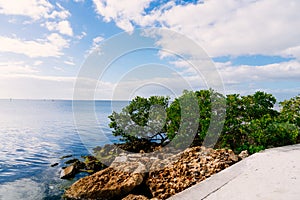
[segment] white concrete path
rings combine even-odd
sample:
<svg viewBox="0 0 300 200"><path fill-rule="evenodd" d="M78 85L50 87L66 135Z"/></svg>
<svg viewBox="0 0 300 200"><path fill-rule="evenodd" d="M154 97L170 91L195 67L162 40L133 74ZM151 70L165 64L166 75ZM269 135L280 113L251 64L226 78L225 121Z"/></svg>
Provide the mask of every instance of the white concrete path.
<svg viewBox="0 0 300 200"><path fill-rule="evenodd" d="M300 144L294 145L270 149L257 153L214 175L202 182L168 199L171 200L241 200L300 200Z"/></svg>

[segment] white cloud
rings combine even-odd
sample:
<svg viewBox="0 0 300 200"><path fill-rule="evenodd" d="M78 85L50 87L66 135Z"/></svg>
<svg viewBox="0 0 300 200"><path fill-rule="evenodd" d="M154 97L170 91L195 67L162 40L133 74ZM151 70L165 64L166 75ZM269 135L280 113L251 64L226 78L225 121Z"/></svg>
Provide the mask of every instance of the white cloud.
<svg viewBox="0 0 300 200"><path fill-rule="evenodd" d="M12 24L13 24L17 23L17 19L15 18L11 18L7 21Z"/></svg>
<svg viewBox="0 0 300 200"><path fill-rule="evenodd" d="M96 12L100 15L104 17L104 21L109 22L112 20L115 21L117 26L123 30L131 32L133 29L132 20L133 22L136 17L140 18L140 16L144 14L144 8L148 7L151 0L122 0L124 1L114 0L107 1L99 0L93 0L94 3L96 7Z"/></svg>
<svg viewBox="0 0 300 200"><path fill-rule="evenodd" d="M223 79L225 84L239 84L253 82L264 82L289 81L300 81L299 76L300 78L300 63L297 61L290 61L287 62L272 64L261 66L249 66L245 65L239 66L231 66L231 63L216 63L219 72Z"/></svg>
<svg viewBox="0 0 300 200"><path fill-rule="evenodd" d="M87 36L87 33L83 31L82 30L81 34L76 36L77 39L80 40L86 36Z"/></svg>
<svg viewBox="0 0 300 200"><path fill-rule="evenodd" d="M56 66L55 65L54 69L61 72L65 72L64 69Z"/></svg>
<svg viewBox="0 0 300 200"><path fill-rule="evenodd" d="M70 36L73 36L73 31L71 26L69 22L70 21L64 20L63 21L57 22L47 22L43 25L50 31L57 31L62 34Z"/></svg>
<svg viewBox="0 0 300 200"><path fill-rule="evenodd" d="M292 0L283 1L279 0L229 0L221 2L217 0L204 1L204 3L179 5L169 2L158 7L147 13L143 10L149 7L151 0L139 1L121 1L94 0L97 13L103 17L104 21L115 21L116 25L126 31L131 31L135 25L145 27L157 26L166 27L179 32L194 40L202 46L208 53L212 57L227 55L262 54L271 55L286 55L287 51L295 57L299 55L298 50L295 52L292 48L300 46L300 29L295 27L300 27L300 1Z"/></svg>
<svg viewBox="0 0 300 200"><path fill-rule="evenodd" d="M51 33L46 39L28 40L23 40L19 38L6 37L0 36L0 52L7 52L12 53L23 54L29 57L58 57L64 54L63 53L62 51L63 49L68 47L68 41L59 35L55 33Z"/></svg>
<svg viewBox="0 0 300 200"><path fill-rule="evenodd" d="M54 18L64 19L68 18L70 16L70 12L66 10L58 11L55 10L51 13L46 15L45 18L56 19Z"/></svg>
<svg viewBox="0 0 300 200"><path fill-rule="evenodd" d="M299 62L300 60L300 45L296 46L293 46L289 48L288 48L282 52L284 56L285 55L289 57L293 57L291 56L295 57Z"/></svg>
<svg viewBox="0 0 300 200"><path fill-rule="evenodd" d="M100 36L97 37L93 39L93 44L97 45L98 44L102 41L103 41L104 38Z"/></svg>
<svg viewBox="0 0 300 200"><path fill-rule="evenodd" d="M0 72L1 76L14 75L19 74L17 75L24 74L34 74L38 72L35 68L31 67L23 62L24 61L14 62L8 61L10 62L0 62Z"/></svg>
<svg viewBox="0 0 300 200"><path fill-rule="evenodd" d="M98 47L102 40L103 42L104 38L102 36L98 36L94 38L93 37L93 42L91 48L87 51L87 55L86 56L92 53L93 51L98 50Z"/></svg>
<svg viewBox="0 0 300 200"><path fill-rule="evenodd" d="M68 11L63 8L58 4L55 5L59 8L59 10L55 10L55 6L46 0L28 0L24 1L14 0L0 0L0 14L11 15L20 15L29 17L34 20L37 20L43 18L55 18L66 19L70 14Z"/></svg>
<svg viewBox="0 0 300 200"><path fill-rule="evenodd" d="M296 61L292 61L281 63L271 64L263 66L249 66L245 65L237 66L232 66L231 63L216 63L217 70L211 70L210 72L217 74L211 75L208 73L197 74L192 66L184 61L176 61L172 63L180 70L175 70L176 73L168 73L167 77L164 76L163 68L154 72L146 71L146 68L139 69L142 73L135 72L132 76L125 76L117 82L108 86L102 83L98 85L97 91L99 99L101 96L101 92L105 89L105 94L109 97L116 99L129 99L137 95L149 96L154 95L169 95L173 98L181 94L184 89L193 90L207 89L211 87L227 94L234 93L245 95L253 93L259 90L277 94L283 100L283 96L278 93L285 92L287 96L292 96L298 93L295 88L299 88L300 67L300 63ZM211 83L217 80L210 77L219 76L223 83L224 88L216 88L211 86ZM82 83L86 84L84 88L93 89L96 80L92 81L83 80ZM287 82L297 83L292 87L288 88L284 85ZM185 73L180 73L181 69L186 70ZM282 88L278 88L278 85L282 85ZM187 70L190 74L186 74ZM147 76L151 73L151 77Z"/></svg>
<svg viewBox="0 0 300 200"><path fill-rule="evenodd" d="M25 1L13 0L0 0L0 12L1 14L12 15L21 15L30 17L35 20L39 19L43 17L53 9L53 5L48 2L49 1L43 0L29 0Z"/></svg>
<svg viewBox="0 0 300 200"><path fill-rule="evenodd" d="M296 35L300 35L300 29L295 30L295 27L300 27L300 14L298 10L300 7L300 2L291 0L284 2L284 9L282 9L283 2L278 0L269 1L267 0L262 0L258 1L245 1L243 6L235 2L235 12L228 10L225 20L216 20L212 26L208 26L204 28L204 34L202 37L200 28L196 33L200 36L196 40L205 47L212 56L227 55L258 54L277 55L281 55L281 52L290 47L300 43L300 38ZM223 18L220 15L219 18Z"/></svg>
<svg viewBox="0 0 300 200"><path fill-rule="evenodd" d="M37 60L36 60L33 65L36 66L43 64L43 61Z"/></svg>
<svg viewBox="0 0 300 200"><path fill-rule="evenodd" d="M74 66L76 64L72 61L64 61L65 64Z"/></svg>

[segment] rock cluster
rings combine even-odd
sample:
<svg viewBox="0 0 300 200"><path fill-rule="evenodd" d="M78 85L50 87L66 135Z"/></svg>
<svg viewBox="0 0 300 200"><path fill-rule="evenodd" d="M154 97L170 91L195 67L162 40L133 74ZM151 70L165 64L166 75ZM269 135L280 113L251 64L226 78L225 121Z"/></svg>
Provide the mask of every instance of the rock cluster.
<svg viewBox="0 0 300 200"><path fill-rule="evenodd" d="M160 148L161 148L159 144L151 142L147 140L140 140L138 141L134 141L130 143L112 144L107 144L102 147L98 147L94 148L94 153L95 157L93 156L83 156L84 160L83 162L78 159L74 158L66 161L65 164L69 164L69 166L65 167L61 170L60 178L64 179L68 179L73 178L77 173L84 172L91 174L106 168L107 166L111 166L115 159L121 161L121 164L126 161L132 161L140 157L139 154L130 154L126 160L120 155L129 155L124 152L152 152ZM60 158L61 159L69 158L73 155L67 155ZM147 163L148 165L148 160L144 159L142 163ZM50 166L53 167L59 164L55 163Z"/></svg>
<svg viewBox="0 0 300 200"><path fill-rule="evenodd" d="M127 152L138 153L147 153L152 152L156 150L161 147L158 143L150 142L147 140L140 140L138 141L133 141L129 143L113 144L107 144L102 147L97 147L93 149L95 157L96 157L100 160L107 165L111 165L112 162L121 154L127 154Z"/></svg>
<svg viewBox="0 0 300 200"><path fill-rule="evenodd" d="M83 156L84 160L83 162L78 159L74 158L69 160L64 163L67 164L71 164L61 170L60 178L63 179L73 178L77 173L84 172L88 172L89 174L93 174L93 173L101 170L107 167L99 161L99 160L92 156Z"/></svg>
<svg viewBox="0 0 300 200"><path fill-rule="evenodd" d="M83 178L74 183L65 193L65 197L72 199L134 199L165 199L201 181L239 161L247 156L246 152L238 156L231 150L224 149L216 150L210 148L200 147L191 147L180 153L175 154L169 153L158 148L151 154L140 153L138 154L128 154L122 153L117 156L109 167L92 175ZM150 192L148 194L142 193L132 192L135 187L137 191L140 187Z"/></svg>

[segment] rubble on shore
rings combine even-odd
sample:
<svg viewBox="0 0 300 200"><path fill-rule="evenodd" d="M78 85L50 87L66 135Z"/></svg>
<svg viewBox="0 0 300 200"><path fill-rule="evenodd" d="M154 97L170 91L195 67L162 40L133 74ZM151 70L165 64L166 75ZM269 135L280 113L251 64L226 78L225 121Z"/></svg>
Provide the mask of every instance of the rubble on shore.
<svg viewBox="0 0 300 200"><path fill-rule="evenodd" d="M157 199L165 199L187 188L204 180L214 174L224 169L246 157L248 153L244 152L237 156L231 149L220 149L216 150L209 148L197 146L189 148L181 152L169 154L157 147L154 150L153 154L141 153L129 153L131 154L122 153L118 154L111 163L110 166L89 176L82 178L73 184L70 188L65 191L64 197L68 199Z"/></svg>

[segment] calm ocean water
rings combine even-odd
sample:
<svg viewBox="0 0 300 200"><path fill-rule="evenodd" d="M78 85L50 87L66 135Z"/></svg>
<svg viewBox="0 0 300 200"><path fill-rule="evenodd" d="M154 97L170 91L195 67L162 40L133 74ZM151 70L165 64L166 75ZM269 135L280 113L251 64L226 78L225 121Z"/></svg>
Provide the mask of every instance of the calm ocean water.
<svg viewBox="0 0 300 200"><path fill-rule="evenodd" d="M77 158L90 153L93 147L104 144L118 141L119 140L111 135L111 131L108 126L109 120L107 116L114 110L118 111L128 103L126 102L113 102L113 109L111 101L76 101L77 106L76 113L73 113L72 105L72 101L57 100L53 101L47 100L0 100L0 200L21 199L35 200L44 199L60 199L64 188L72 184L78 178L86 174L79 175L73 180L61 180L59 176L61 168L66 160L61 160L59 157L70 154ZM49 167L54 163L60 163L55 167ZM74 120L74 116L78 116L75 124ZM95 111L90 109L95 107Z"/></svg>

